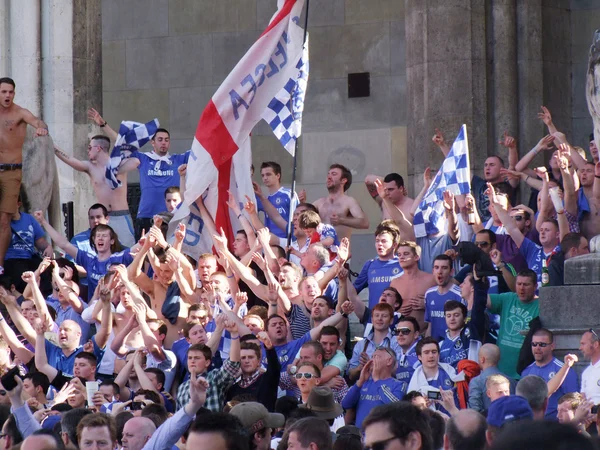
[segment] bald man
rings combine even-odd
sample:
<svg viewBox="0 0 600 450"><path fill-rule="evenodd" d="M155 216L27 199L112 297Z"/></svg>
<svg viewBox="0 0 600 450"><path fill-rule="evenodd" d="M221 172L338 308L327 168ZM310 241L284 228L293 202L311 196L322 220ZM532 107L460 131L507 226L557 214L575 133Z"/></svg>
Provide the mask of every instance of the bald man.
<svg viewBox="0 0 600 450"><path fill-rule="evenodd" d="M47 434L38 434L36 435L32 435L28 437L22 442L21 446L21 450L58 450L59 448L57 442L55 438Z"/></svg>
<svg viewBox="0 0 600 450"><path fill-rule="evenodd" d="M471 409L465 409L459 411L451 416L447 423L444 438L444 450L458 450L462 449L477 450L484 450L486 443L486 430L487 426L486 419L478 412Z"/></svg>
<svg viewBox="0 0 600 450"><path fill-rule="evenodd" d="M469 396L468 403L469 407L477 411L482 412L487 410L491 402L486 393L486 381L489 376L498 374L507 377L510 383L510 393L514 395L516 382L512 379L501 372L497 366L500 359L500 351L499 347L493 344L484 344L480 349L478 356L478 362L482 371L479 376L472 379L469 384Z"/></svg>
<svg viewBox="0 0 600 450"><path fill-rule="evenodd" d="M127 450L141 450L149 440L154 432L156 431L156 427L152 421L146 417L134 417L126 422L123 430L122 445L122 449Z"/></svg>

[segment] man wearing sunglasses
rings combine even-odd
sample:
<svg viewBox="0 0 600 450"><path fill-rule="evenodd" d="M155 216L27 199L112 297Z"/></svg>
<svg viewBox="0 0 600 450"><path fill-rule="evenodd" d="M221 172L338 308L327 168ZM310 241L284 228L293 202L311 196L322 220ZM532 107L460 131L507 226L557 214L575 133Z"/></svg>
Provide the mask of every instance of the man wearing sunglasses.
<svg viewBox="0 0 600 450"><path fill-rule="evenodd" d="M531 344L531 348L535 362L523 370L522 377L530 375L536 375L542 378L547 382L556 376L564 364L554 357L553 353L555 346L553 339L553 332L543 328L534 333ZM579 391L579 384L576 372L569 370L559 388L548 398L548 405L545 414L545 420L557 420L558 400L565 394Z"/></svg>
<svg viewBox="0 0 600 450"><path fill-rule="evenodd" d="M396 326L392 334L396 336L396 340L401 351L397 351L398 361L398 365L395 378L403 383L403 389L407 392L408 384L415 370L415 366L419 361L416 352L416 346L421 337L419 323L414 317L402 317Z"/></svg>

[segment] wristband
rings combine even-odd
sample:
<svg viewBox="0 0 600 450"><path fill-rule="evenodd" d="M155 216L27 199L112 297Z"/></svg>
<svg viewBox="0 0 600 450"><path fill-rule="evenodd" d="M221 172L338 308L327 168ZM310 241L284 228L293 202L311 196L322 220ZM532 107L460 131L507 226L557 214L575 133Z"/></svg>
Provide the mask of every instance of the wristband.
<svg viewBox="0 0 600 450"><path fill-rule="evenodd" d="M239 339L239 335L235 337L231 336L230 339L233 340L238 340Z"/></svg>
<svg viewBox="0 0 600 450"><path fill-rule="evenodd" d="M229 276L228 274L227 277L228 278L232 278L235 276L233 275Z"/></svg>
<svg viewBox="0 0 600 450"><path fill-rule="evenodd" d="M270 306L276 307L279 305L276 303L270 303Z"/></svg>
<svg viewBox="0 0 600 450"><path fill-rule="evenodd" d="M164 249L165 252L167 252L171 247L168 243L167 245Z"/></svg>
<svg viewBox="0 0 600 450"><path fill-rule="evenodd" d="M100 125L98 125L102 128L103 128L107 125L107 121L104 121L104 123Z"/></svg>
<svg viewBox="0 0 600 450"><path fill-rule="evenodd" d="M348 319L349 315L349 314L343 312L341 313L342 317L343 317L347 319Z"/></svg>
<svg viewBox="0 0 600 450"><path fill-rule="evenodd" d="M242 213L241 213L237 215L237 219L239 220L242 216Z"/></svg>
<svg viewBox="0 0 600 450"><path fill-rule="evenodd" d="M528 174L525 180L526 183L530 177Z"/></svg>

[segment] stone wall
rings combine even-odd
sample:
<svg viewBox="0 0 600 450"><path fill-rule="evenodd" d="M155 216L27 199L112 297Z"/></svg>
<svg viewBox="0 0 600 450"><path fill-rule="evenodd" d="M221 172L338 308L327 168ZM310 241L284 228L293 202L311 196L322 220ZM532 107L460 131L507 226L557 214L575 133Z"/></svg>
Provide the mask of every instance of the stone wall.
<svg viewBox="0 0 600 450"><path fill-rule="evenodd" d="M311 72L305 107L298 176L299 189L306 188L309 201L326 195L324 184L328 164L339 161L353 171L354 181L349 193L358 198L371 219L371 231L357 234L353 241L353 268L358 270L367 256L373 253L371 232L380 217L378 207L370 198L362 181L368 173L387 174L392 169L406 176L406 96L404 2L397 0L311 0L309 18ZM171 131L173 151L180 152L189 148L201 112L215 90L268 23L276 8L276 0L103 0L103 111L105 119L115 126L122 119L143 121L156 117ZM265 123L260 123L253 132L253 152L255 165L264 160L276 160L283 166L283 183L291 183L292 160L275 139ZM347 95L347 73L371 72L371 97L350 100Z"/></svg>

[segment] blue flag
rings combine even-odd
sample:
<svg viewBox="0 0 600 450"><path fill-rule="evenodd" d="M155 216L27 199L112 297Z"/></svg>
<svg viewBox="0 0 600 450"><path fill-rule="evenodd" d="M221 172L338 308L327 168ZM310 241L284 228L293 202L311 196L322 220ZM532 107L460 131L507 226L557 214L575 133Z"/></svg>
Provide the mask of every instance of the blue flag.
<svg viewBox="0 0 600 450"><path fill-rule="evenodd" d="M440 232L441 221L444 217L443 196L444 191L449 191L456 195L470 194L470 168L466 125L463 124L460 131L443 163L415 213L413 223L416 238L434 235Z"/></svg>

